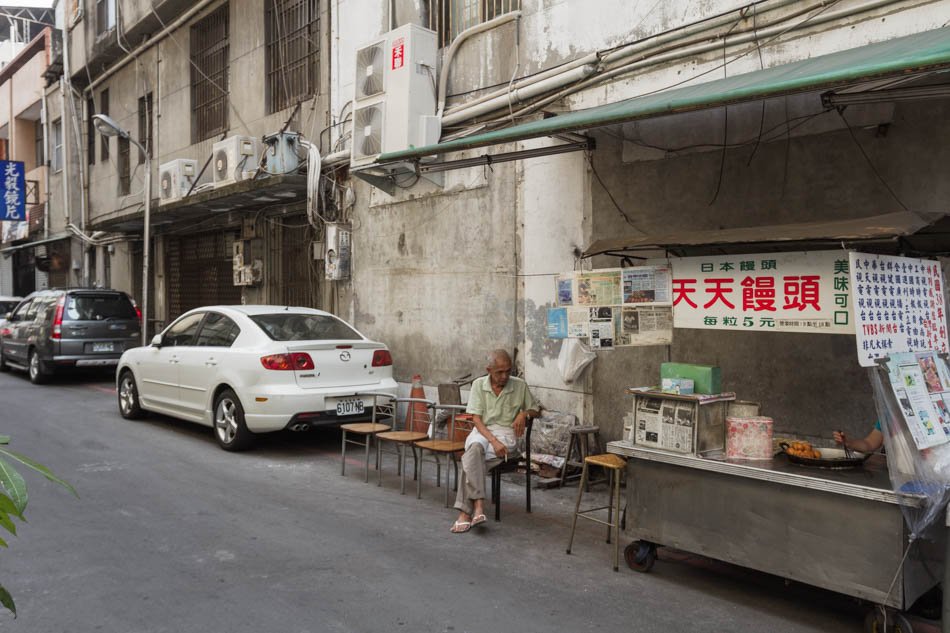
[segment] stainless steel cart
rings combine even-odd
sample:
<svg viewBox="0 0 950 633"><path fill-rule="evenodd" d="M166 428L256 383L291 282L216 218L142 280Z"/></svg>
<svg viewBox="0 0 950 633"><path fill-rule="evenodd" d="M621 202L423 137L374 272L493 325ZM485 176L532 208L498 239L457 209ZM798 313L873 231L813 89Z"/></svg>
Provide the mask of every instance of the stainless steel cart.
<svg viewBox="0 0 950 633"><path fill-rule="evenodd" d="M632 568L647 572L655 560L656 546L660 544L722 560L867 600L899 610L904 609L941 580L943 572L944 530L935 528L936 540L918 539L897 574L909 540L900 504L913 508L921 507L922 497L892 492L884 457L875 454L862 469L843 471L805 468L791 464L781 455L770 461L737 461L678 454L638 446L628 441L609 442L608 451L628 457L626 534L636 540L624 553Z"/></svg>

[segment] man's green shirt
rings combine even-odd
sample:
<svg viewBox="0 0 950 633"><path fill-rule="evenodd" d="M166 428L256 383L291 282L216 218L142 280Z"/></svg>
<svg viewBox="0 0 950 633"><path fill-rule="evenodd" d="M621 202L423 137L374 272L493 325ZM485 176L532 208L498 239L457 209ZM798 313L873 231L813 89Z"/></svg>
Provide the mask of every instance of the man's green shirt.
<svg viewBox="0 0 950 633"><path fill-rule="evenodd" d="M478 415L486 425L512 426L514 419L520 411L537 410L537 402L530 392L526 383L522 379L515 377L510 377L507 383L497 397L492 390L489 376L484 376L476 379L473 383L467 407L467 413Z"/></svg>

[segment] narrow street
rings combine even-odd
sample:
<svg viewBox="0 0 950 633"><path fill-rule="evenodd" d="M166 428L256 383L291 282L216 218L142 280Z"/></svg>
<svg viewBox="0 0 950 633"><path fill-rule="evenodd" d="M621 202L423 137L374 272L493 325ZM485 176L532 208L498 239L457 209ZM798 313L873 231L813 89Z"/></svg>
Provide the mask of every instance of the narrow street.
<svg viewBox="0 0 950 633"><path fill-rule="evenodd" d="M44 387L32 386L22 373L0 374L3 432L12 436L12 448L45 463L77 487L81 500L36 476L27 475L30 495L27 519L1 556L0 582L14 594L20 617L0 613L4 630L37 633L89 631L141 632L494 631L688 631L859 632L866 607L846 597L663 549L651 574L637 574L622 564L620 573L611 572L611 552L594 524L580 525L573 556L564 553L575 489L536 492L534 513L524 514L523 488L513 483L504 484L502 523L489 522L487 530L460 535L449 534L452 512L442 507L442 492L427 479L423 499L399 495L392 457L385 463L383 487L363 483L357 462L340 478L339 435L332 431L266 437L255 451L232 455L218 449L208 429L154 415L141 422L124 421L117 413L113 387L106 376L99 381L66 377Z"/></svg>

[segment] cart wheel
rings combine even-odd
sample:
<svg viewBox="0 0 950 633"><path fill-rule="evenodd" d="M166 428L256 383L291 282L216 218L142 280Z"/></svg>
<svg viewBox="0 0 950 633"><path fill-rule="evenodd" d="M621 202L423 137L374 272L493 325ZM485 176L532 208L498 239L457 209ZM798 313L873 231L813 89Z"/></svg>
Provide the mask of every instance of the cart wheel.
<svg viewBox="0 0 950 633"><path fill-rule="evenodd" d="M890 609L887 610L887 625L885 628L884 615L880 607L874 607L866 616L864 624L865 633L913 633L913 626L905 614L894 611Z"/></svg>
<svg viewBox="0 0 950 633"><path fill-rule="evenodd" d="M633 570L645 573L649 572L653 566L657 557L655 544L647 541L635 541L628 545L624 550L624 558L629 567Z"/></svg>
<svg viewBox="0 0 950 633"><path fill-rule="evenodd" d="M898 613L893 616L893 633L913 633L913 626L911 622L904 613Z"/></svg>

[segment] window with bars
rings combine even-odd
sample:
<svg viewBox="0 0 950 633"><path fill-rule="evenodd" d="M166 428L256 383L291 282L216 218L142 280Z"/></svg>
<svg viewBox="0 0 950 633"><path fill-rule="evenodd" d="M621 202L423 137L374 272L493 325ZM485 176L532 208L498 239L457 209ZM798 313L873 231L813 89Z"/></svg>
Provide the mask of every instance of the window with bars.
<svg viewBox="0 0 950 633"><path fill-rule="evenodd" d="M509 12L521 9L522 0L430 0L429 7L429 28L437 33L440 47L448 46L457 35L469 27L482 23Z"/></svg>
<svg viewBox="0 0 950 633"><path fill-rule="evenodd" d="M138 119L139 141L146 149L149 158L154 157L153 150L153 102L152 93L150 92L138 99Z"/></svg>
<svg viewBox="0 0 950 633"><path fill-rule="evenodd" d="M130 174L130 139L116 136L118 145L117 158L118 184L118 195L123 196L129 194L131 181Z"/></svg>
<svg viewBox="0 0 950 633"><path fill-rule="evenodd" d="M191 78L192 142L195 143L226 131L228 127L229 57L229 22L228 5L226 4L195 24L191 29Z"/></svg>
<svg viewBox="0 0 950 633"><path fill-rule="evenodd" d="M101 151L100 156L101 161L105 162L109 160L110 154L110 144L109 137L103 137L100 141L100 147ZM100 93L100 114L109 115L109 92L107 88Z"/></svg>
<svg viewBox="0 0 950 633"><path fill-rule="evenodd" d="M89 97L86 102L87 114L87 162L91 165L96 162L96 139L97 131L94 124L93 115L96 114L95 107L95 103L93 98Z"/></svg>
<svg viewBox="0 0 950 633"><path fill-rule="evenodd" d="M265 0L266 56L267 77L266 82L266 99L269 113L277 112L309 98L318 92L318 70L320 51L319 0Z"/></svg>

